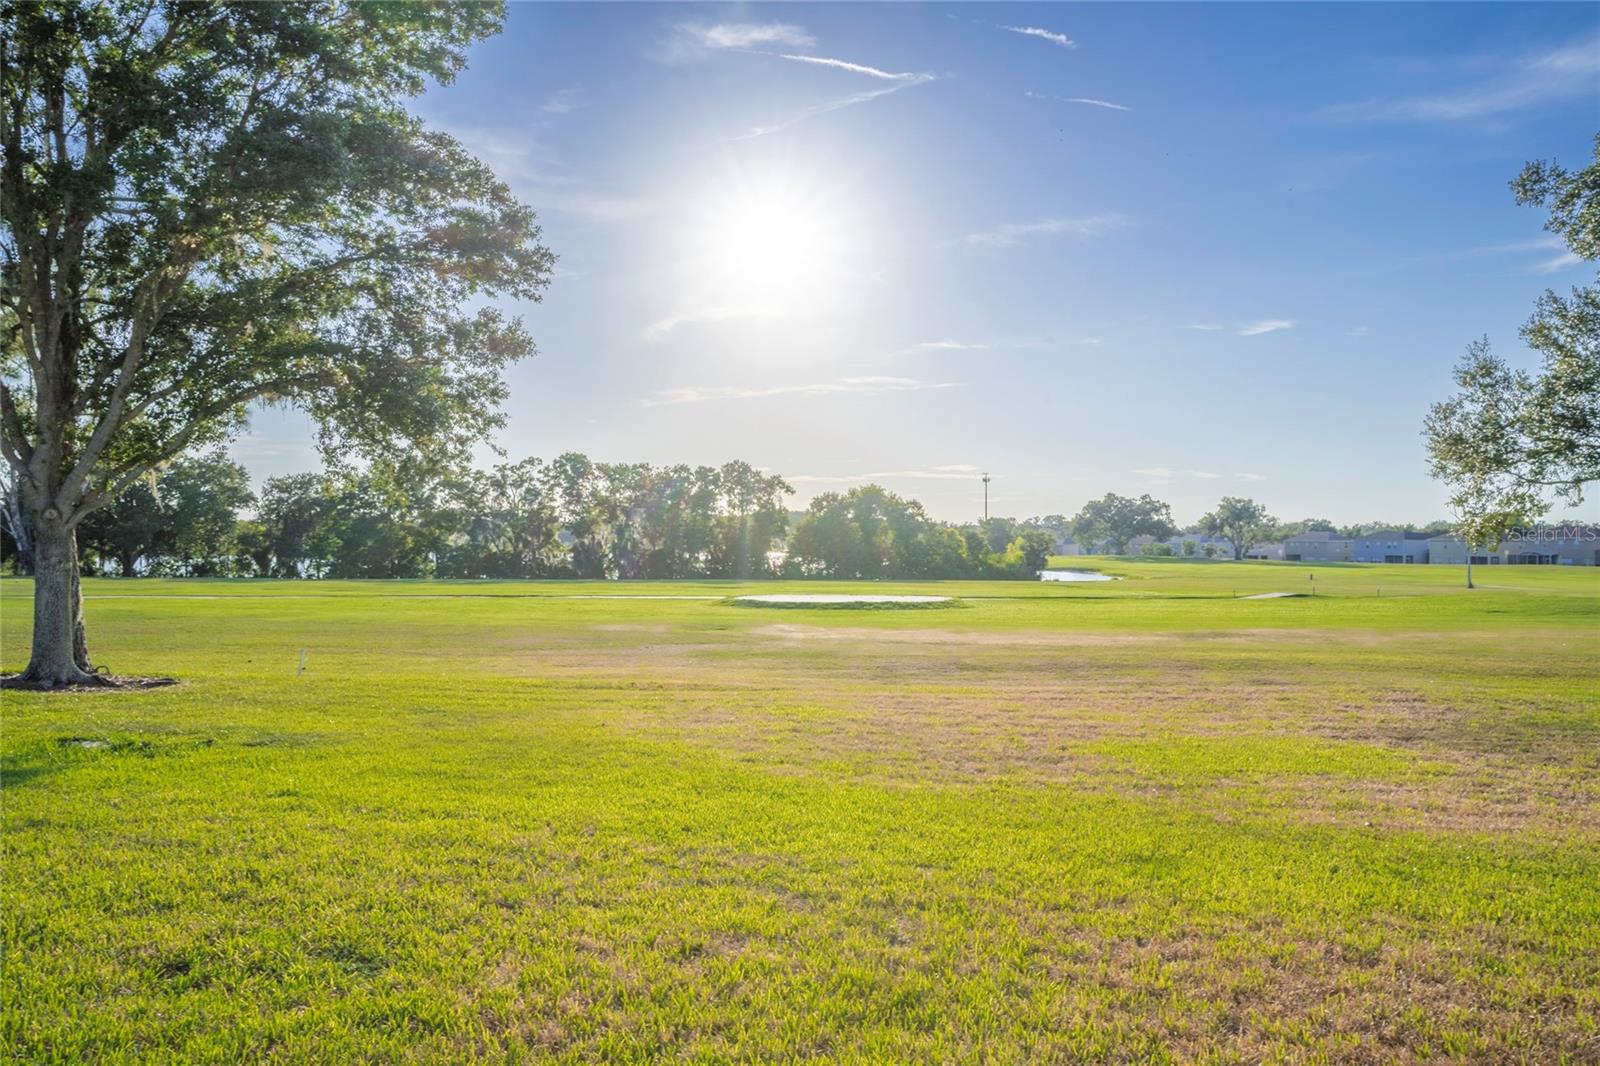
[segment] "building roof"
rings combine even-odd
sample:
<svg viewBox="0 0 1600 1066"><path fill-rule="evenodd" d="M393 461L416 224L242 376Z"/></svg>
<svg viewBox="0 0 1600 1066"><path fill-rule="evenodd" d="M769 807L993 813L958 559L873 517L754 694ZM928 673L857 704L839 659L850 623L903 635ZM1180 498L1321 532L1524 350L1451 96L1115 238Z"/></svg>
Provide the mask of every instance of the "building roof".
<svg viewBox="0 0 1600 1066"><path fill-rule="evenodd" d="M1424 541L1430 539L1433 535L1422 531L1393 529L1383 529L1361 534L1356 540L1409 540Z"/></svg>

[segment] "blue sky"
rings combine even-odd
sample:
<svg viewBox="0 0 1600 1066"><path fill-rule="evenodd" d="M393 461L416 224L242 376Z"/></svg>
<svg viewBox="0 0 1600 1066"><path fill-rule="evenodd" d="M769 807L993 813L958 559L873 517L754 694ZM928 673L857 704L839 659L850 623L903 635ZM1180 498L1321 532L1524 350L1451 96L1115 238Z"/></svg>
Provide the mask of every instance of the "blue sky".
<svg viewBox="0 0 1600 1066"><path fill-rule="evenodd" d="M522 308L541 354L511 371L510 421L497 443L515 458L579 449L598 459L712 464L739 457L788 476L801 503L816 492L871 480L922 500L937 518L969 519L982 509L978 471L991 470L995 514L1069 513L1107 491L1156 494L1189 522L1226 494L1253 495L1281 518L1428 520L1443 516L1442 493L1427 477L1419 426L1429 404L1450 392L1449 370L1469 340L1484 333L1514 362L1530 361L1516 334L1540 290L1594 281L1594 266L1568 262L1535 211L1515 206L1506 183L1533 157L1584 165L1600 120L1600 9L1593 5L512 5L504 33L476 47L460 80L419 100L418 112L474 149L539 213L560 267L543 303ZM317 466L300 417L267 411L234 451L259 477Z"/></svg>

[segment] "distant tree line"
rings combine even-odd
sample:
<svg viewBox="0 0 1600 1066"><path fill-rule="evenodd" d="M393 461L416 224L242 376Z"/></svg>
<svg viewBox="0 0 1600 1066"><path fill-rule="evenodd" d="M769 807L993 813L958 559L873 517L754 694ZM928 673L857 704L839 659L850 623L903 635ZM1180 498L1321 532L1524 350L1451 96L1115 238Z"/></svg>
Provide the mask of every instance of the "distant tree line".
<svg viewBox="0 0 1600 1066"><path fill-rule="evenodd" d="M784 509L790 485L741 461L716 467L595 462L578 452L537 459L437 474L390 464L270 478L254 493L246 469L221 454L182 458L134 485L115 504L86 518L77 541L85 573L136 576L319 578L698 578L827 577L865 579L1032 578L1066 540L1092 554L1243 558L1258 546L1317 530L1355 537L1383 528L1448 533L1449 522L1336 524L1326 519L1278 520L1253 500L1228 496L1197 522L1180 528L1163 500L1107 494L1075 514L954 524L933 520L919 503L873 484L819 495L801 512ZM29 540L8 490L0 510L0 558L11 570L30 571ZM1212 542L1167 543L1180 534L1205 534Z"/></svg>
<svg viewBox="0 0 1600 1066"><path fill-rule="evenodd" d="M998 518L965 527L933 521L918 504L873 485L820 496L792 519L783 502L793 489L781 478L740 462L698 467L596 462L579 453L566 453L548 462L538 459L438 474L391 464L269 478L256 494L243 467L220 454L181 458L140 481L113 504L84 519L78 539L81 568L91 574L300 578L755 578L777 576L879 578L1032 577L1046 565L1058 535L1038 525ZM30 570L28 530L9 516L0 525L0 550L13 569Z"/></svg>
<svg viewBox="0 0 1600 1066"><path fill-rule="evenodd" d="M930 519L921 504L874 485L818 495L803 511L789 512L783 503L792 490L783 479L737 461L717 467L596 462L577 452L547 461L536 459L438 474L392 464L269 478L256 494L244 467L219 454L181 458L135 484L114 504L86 518L77 541L85 573L136 576L319 578L696 578L827 577L865 579L1032 578L1066 540L1093 554L1244 558L1254 547L1319 529L1353 538L1381 528L1446 533L1451 524L1367 523L1341 526L1325 519L1277 520L1253 500L1228 496L1196 523L1179 528L1163 500L1110 494L1089 502L1076 514L952 524ZM0 509L0 558L12 570L30 571L29 539L9 490ZM1211 542L1167 543L1178 534L1205 534Z"/></svg>
<svg viewBox="0 0 1600 1066"><path fill-rule="evenodd" d="M1269 515L1264 506L1249 498L1224 497L1214 510L1202 516L1198 522L1181 528L1173 521L1168 504L1146 495L1135 498L1111 494L1089 502L1072 518L1056 514L1033 520L1033 524L1074 540L1082 551L1098 554L1127 554L1136 542L1141 542L1140 554L1156 556L1202 556L1210 558L1224 552L1236 560L1245 558L1254 548L1318 530L1354 538L1379 530L1393 529L1426 532L1433 536L1451 531L1451 523L1442 520L1427 524L1369 522L1340 526L1326 519L1312 518L1286 522ZM1177 547L1165 542L1181 534L1199 534L1214 538L1222 544L1185 541Z"/></svg>
<svg viewBox="0 0 1600 1066"><path fill-rule="evenodd" d="M912 578L1033 577L1045 567L1058 538L1036 521L1026 523L995 517L978 524L952 525L931 520L918 501L905 499L878 486L868 485L840 493L825 493L815 498L796 524L783 565L783 573L790 576L823 576L857 578Z"/></svg>

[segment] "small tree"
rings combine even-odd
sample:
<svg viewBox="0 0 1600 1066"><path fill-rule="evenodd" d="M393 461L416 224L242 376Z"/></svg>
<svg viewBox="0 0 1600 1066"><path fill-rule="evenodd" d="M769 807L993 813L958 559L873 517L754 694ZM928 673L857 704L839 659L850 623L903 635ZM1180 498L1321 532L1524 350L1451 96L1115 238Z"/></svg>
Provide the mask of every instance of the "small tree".
<svg viewBox="0 0 1600 1066"><path fill-rule="evenodd" d="M1469 571L1472 546L1498 545L1508 528L1545 514L1553 500L1581 503L1587 484L1600 479L1600 286L1575 287L1567 297L1546 290L1520 335L1543 360L1536 374L1511 368L1492 352L1487 337L1472 342L1453 375L1460 392L1431 409L1424 426L1431 474L1446 484L1459 535L1468 540ZM1600 137L1595 137L1595 162L1575 174L1549 161L1529 163L1511 186L1519 204L1549 208L1545 229L1562 237L1572 255L1590 263L1600 258Z"/></svg>
<svg viewBox="0 0 1600 1066"><path fill-rule="evenodd" d="M327 453L462 455L498 420L505 365L533 350L520 324L485 305L490 296L537 299L553 266L531 212L451 138L426 130L405 108L406 99L462 69L467 45L498 30L503 11L497 3L375 4L338 0L288 4L191 4L106 1L8 4L0 46L3 87L0 114L0 449L19 482L21 508L37 552L32 653L20 683L50 686L94 681L83 631L75 541L82 521L186 448L224 440L239 429L251 401L288 401L310 412Z"/></svg>
<svg viewBox="0 0 1600 1066"><path fill-rule="evenodd" d="M1255 545L1266 539L1274 525L1263 506L1248 498L1224 497L1216 509L1201 518L1200 527L1206 533L1224 538L1231 544L1234 561L1242 560Z"/></svg>
<svg viewBox="0 0 1600 1066"><path fill-rule="evenodd" d="M1018 552L1021 559L1020 572L1023 577L1035 577L1047 567L1049 558L1054 549L1056 539L1048 531L1041 529L1025 529L1008 545L1008 552Z"/></svg>
<svg viewBox="0 0 1600 1066"><path fill-rule="evenodd" d="M1458 494L1456 498L1457 516L1454 528L1464 542L1466 567L1466 588L1475 588L1473 577L1473 551L1478 548L1490 553L1497 551L1508 535L1526 520L1525 515L1514 511L1499 510L1493 498L1476 499L1464 498Z"/></svg>

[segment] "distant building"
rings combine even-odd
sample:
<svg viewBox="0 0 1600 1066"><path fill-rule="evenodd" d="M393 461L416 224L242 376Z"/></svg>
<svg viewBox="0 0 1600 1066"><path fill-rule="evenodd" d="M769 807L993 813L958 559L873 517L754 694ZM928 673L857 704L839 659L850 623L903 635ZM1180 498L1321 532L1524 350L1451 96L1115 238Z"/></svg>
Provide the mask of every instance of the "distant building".
<svg viewBox="0 0 1600 1066"><path fill-rule="evenodd" d="M1195 545L1189 551L1193 554L1189 557L1205 557L1208 545L1212 550L1212 556L1220 558L1232 558L1233 551L1231 543L1222 538L1213 535L1196 533L1182 533L1169 538L1164 543L1171 548L1175 556L1185 556L1185 543Z"/></svg>
<svg viewBox="0 0 1600 1066"><path fill-rule="evenodd" d="M1234 552L1233 543L1223 536L1199 533L1181 533L1160 542L1170 548L1174 556L1194 558L1209 558L1232 560ZM1253 546L1243 558L1250 559L1283 559L1283 547L1281 543ZM1146 544L1157 543L1153 538L1144 537L1135 540L1141 552Z"/></svg>
<svg viewBox="0 0 1600 1066"><path fill-rule="evenodd" d="M1429 563L1439 565L1465 565L1467 558L1466 545L1462 538L1453 534L1445 534L1430 538L1428 544ZM1483 553L1472 556L1474 565L1488 565L1491 561L1489 553ZM1498 562L1497 558L1492 561Z"/></svg>
<svg viewBox="0 0 1600 1066"><path fill-rule="evenodd" d="M1057 539L1054 549L1054 554L1065 556L1075 556L1087 554L1071 537L1062 537Z"/></svg>
<svg viewBox="0 0 1600 1066"><path fill-rule="evenodd" d="M1473 565L1539 565L1600 566L1600 527L1577 525L1565 525L1539 528L1506 540L1496 551L1476 550L1472 556ZM1461 537L1452 534L1430 538L1429 543L1429 563L1445 565L1464 565L1467 559L1466 545Z"/></svg>
<svg viewBox="0 0 1600 1066"><path fill-rule="evenodd" d="M1571 524L1538 528L1518 537L1507 540L1500 552L1503 562L1514 565L1563 565L1600 566L1600 527Z"/></svg>
<svg viewBox="0 0 1600 1066"><path fill-rule="evenodd" d="M1348 562L1353 560L1353 541L1331 531L1312 531L1284 540L1284 559L1288 561L1317 562Z"/></svg>
<svg viewBox="0 0 1600 1066"><path fill-rule="evenodd" d="M1353 538L1352 557L1356 562L1418 564L1428 562L1430 537L1427 533L1399 530L1379 530Z"/></svg>

